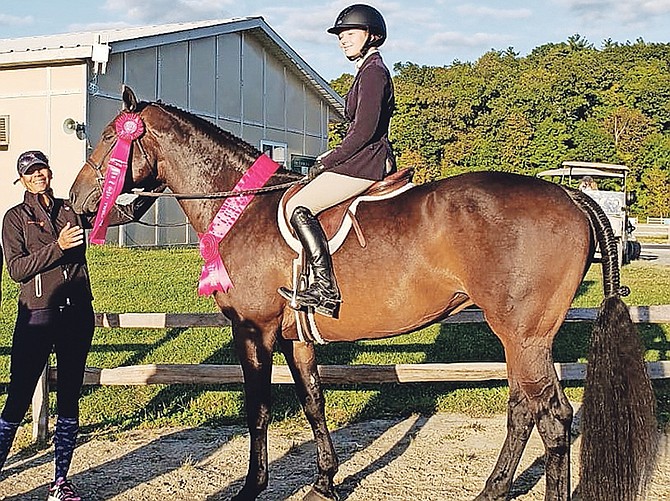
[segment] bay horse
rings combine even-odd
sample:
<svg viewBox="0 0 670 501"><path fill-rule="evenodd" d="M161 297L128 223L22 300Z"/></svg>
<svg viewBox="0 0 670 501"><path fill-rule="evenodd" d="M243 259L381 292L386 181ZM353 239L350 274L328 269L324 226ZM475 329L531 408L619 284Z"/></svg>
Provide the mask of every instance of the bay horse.
<svg viewBox="0 0 670 501"><path fill-rule="evenodd" d="M545 500L569 500L572 494L570 484L570 432L573 410L563 391L553 365L551 345L593 257L596 243L600 245L605 296L593 329L583 407L580 495L581 500L634 500L654 465L656 436L655 399L642 357L641 342L622 298L615 240L605 214L589 197L577 191L528 176L496 172L473 172L417 186L389 200L360 204L357 217L368 244L363 248L351 235L332 257L343 300L338 319L319 317L316 321L322 337L329 342L375 339L411 332L474 304L483 310L486 321L505 348L509 387L507 435L497 461L477 500L506 500L531 429L536 426L545 446ZM298 340L295 314L276 291L281 285L290 285L293 253L282 237L276 223L281 190L256 195L217 247L235 286L227 292L214 292L214 301L232 324L235 347L243 370L246 414L250 437L249 466L244 485L233 499L254 500L268 484L267 432L270 418L272 353L276 344L284 355L295 382L295 388L315 438L318 472L305 500L336 500L337 496L333 479L339 465L325 418L324 401L313 343ZM159 190L169 187L173 193L217 193L231 189L261 154L258 149L200 117L160 102L139 102L130 88L123 88L123 109L137 114L145 125L143 135L133 141L123 190L127 192L136 186ZM76 178L69 194L75 210L89 216L97 211L101 197L100 176L107 170L110 151L118 137L111 121ZM221 199L182 199L178 200L194 230L203 234L221 206ZM273 174L267 185L281 185L281 177Z"/></svg>

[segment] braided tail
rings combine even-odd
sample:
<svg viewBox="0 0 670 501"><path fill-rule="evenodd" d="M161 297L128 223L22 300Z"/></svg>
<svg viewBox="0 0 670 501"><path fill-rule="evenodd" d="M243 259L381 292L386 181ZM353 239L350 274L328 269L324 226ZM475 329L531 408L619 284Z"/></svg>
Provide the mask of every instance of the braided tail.
<svg viewBox="0 0 670 501"><path fill-rule="evenodd" d="M587 195L576 190L566 189L570 197L587 215L601 251L604 292L605 296L592 331L582 411L582 436L579 496L584 501L633 501L644 492L647 482L655 466L658 437L655 409L656 400L643 358L644 351L640 337L630 317L628 308L621 298L631 291L626 287L621 287L616 242L610 223L600 206Z"/></svg>

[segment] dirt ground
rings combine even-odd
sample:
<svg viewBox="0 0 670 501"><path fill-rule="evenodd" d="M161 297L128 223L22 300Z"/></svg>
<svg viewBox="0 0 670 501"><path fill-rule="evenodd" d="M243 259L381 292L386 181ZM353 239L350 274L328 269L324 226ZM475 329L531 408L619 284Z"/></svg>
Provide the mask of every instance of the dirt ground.
<svg viewBox="0 0 670 501"><path fill-rule="evenodd" d="M495 462L505 435L505 416L478 418L448 414L437 414L429 417L417 416L401 419L381 419L351 425L334 431L333 438L342 464L335 480L342 500L352 501L387 500L471 500L478 494ZM248 461L248 436L243 428L227 426L218 428L173 429L136 431L116 435L112 438L84 437L76 452L71 471L71 478L85 500L145 501L174 500L227 500L241 487ZM272 426L270 434L270 487L259 499L298 501L307 492L315 471L314 447L308 430L290 431ZM20 452L10 457L0 484L0 500L43 500L46 496L46 484L53 473L53 446L31 456ZM538 435L534 432L518 471L512 499L521 500L541 500L544 496L542 445ZM665 436L662 456L646 500L670 500L670 456ZM573 450L573 487L576 483L579 437Z"/></svg>

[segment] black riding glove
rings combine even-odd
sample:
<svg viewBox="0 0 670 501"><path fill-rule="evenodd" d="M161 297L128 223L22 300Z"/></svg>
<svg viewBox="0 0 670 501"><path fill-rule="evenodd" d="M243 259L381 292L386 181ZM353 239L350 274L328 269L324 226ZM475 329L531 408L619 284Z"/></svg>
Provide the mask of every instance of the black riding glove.
<svg viewBox="0 0 670 501"><path fill-rule="evenodd" d="M309 181L311 181L317 177L320 174L328 170L328 168L319 161L321 160L316 160L314 164L310 167L307 176Z"/></svg>

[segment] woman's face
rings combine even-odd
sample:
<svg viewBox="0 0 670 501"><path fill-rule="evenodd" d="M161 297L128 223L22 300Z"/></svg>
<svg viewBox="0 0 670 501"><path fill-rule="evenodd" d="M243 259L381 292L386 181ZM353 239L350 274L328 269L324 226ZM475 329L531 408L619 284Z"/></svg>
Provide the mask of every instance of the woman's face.
<svg viewBox="0 0 670 501"><path fill-rule="evenodd" d="M27 173L21 176L21 182L27 191L37 194L46 192L50 187L52 176L51 170L46 165L37 165L30 168Z"/></svg>
<svg viewBox="0 0 670 501"><path fill-rule="evenodd" d="M368 31L361 29L349 29L342 31L338 34L339 44L347 58L351 59L355 59L359 57L368 37Z"/></svg>

